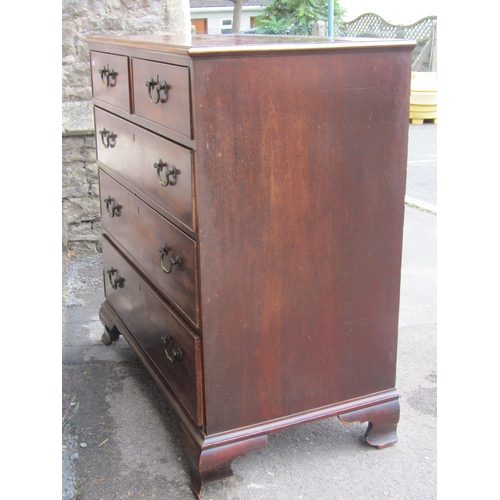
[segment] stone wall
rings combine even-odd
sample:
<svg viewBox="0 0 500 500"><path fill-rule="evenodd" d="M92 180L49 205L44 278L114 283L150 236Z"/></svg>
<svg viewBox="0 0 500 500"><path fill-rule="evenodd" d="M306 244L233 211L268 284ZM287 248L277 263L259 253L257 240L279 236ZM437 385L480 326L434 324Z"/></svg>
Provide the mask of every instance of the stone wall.
<svg viewBox="0 0 500 500"><path fill-rule="evenodd" d="M100 250L101 231L97 166L95 162L95 140L93 134L86 135L63 136L62 161L63 165L62 180L62 197L63 225L62 229L63 249L79 252Z"/></svg>
<svg viewBox="0 0 500 500"><path fill-rule="evenodd" d="M168 2L164 0L63 0L62 6L62 247L64 252L86 253L100 251L101 232L97 177L97 166L95 160L95 142L93 134L93 116L91 102L90 70L88 45L82 40L88 35L118 35L130 33L159 34L172 30L171 22L166 19L175 17L175 12L170 15Z"/></svg>

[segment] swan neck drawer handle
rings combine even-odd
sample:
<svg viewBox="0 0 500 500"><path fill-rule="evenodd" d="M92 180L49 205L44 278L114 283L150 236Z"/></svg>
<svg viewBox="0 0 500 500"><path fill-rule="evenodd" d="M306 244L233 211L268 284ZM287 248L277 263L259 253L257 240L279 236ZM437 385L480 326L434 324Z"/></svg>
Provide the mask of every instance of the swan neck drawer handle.
<svg viewBox="0 0 500 500"><path fill-rule="evenodd" d="M106 205L106 207L109 217L119 216L120 214L121 205L118 204L113 202L112 198L109 196L103 200ZM110 211L110 207L111 205L111 209Z"/></svg>
<svg viewBox="0 0 500 500"><path fill-rule="evenodd" d="M171 265L167 268L164 264L164 257L168 255L169 250L167 244L164 244L159 250L161 257L160 264L162 269L166 274L170 274L172 272L173 268L173 267L177 265L180 269L181 265L181 259L179 255L176 256L175 259L171 258L169 264Z"/></svg>
<svg viewBox="0 0 500 500"><path fill-rule="evenodd" d="M114 132L109 131L104 128L103 129L99 131L100 137L101 135L101 140L103 145L106 149L110 147L114 147L115 143L115 138L116 136L112 133Z"/></svg>
<svg viewBox="0 0 500 500"><path fill-rule="evenodd" d="M150 80L145 83L148 88L148 92L150 101L154 104L160 103L161 92L165 93L165 102L168 98L168 86L166 80L161 83L159 82L159 78L156 82L151 76Z"/></svg>
<svg viewBox="0 0 500 500"><path fill-rule="evenodd" d="M101 80L102 84L106 87L110 87L110 77L113 81L113 85L115 81L116 72L113 69L109 70L109 65L108 67L104 67L101 69L99 69L100 77L101 75Z"/></svg>
<svg viewBox="0 0 500 500"><path fill-rule="evenodd" d="M156 169L158 182L163 186L167 186L175 183L170 181L170 176L175 182L177 175L177 171L174 165L169 171L167 164L160 159L158 163L154 163L154 168ZM164 166L166 171L165 180L162 180L161 175L161 171L162 173Z"/></svg>
<svg viewBox="0 0 500 500"><path fill-rule="evenodd" d="M177 361L181 361L182 359L183 353L181 349L182 348L172 349L170 354L168 348L168 347L170 343L172 343L171 339L168 334L164 334L166 335L160 339L164 342L164 349L166 356L169 361L173 363Z"/></svg>
<svg viewBox="0 0 500 500"><path fill-rule="evenodd" d="M118 272L117 270L112 267L111 267L107 272L111 286L113 289L117 289L118 287L123 288L123 284L125 280L123 277L119 277L119 275L117 275L118 277L113 279L114 274Z"/></svg>

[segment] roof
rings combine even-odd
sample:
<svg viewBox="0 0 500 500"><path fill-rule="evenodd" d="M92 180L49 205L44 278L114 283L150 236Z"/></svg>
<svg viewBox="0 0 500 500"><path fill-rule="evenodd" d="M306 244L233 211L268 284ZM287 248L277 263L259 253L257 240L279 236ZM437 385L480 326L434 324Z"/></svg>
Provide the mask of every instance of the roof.
<svg viewBox="0 0 500 500"><path fill-rule="evenodd" d="M234 6L234 2L230 0L190 0L190 7L193 8L216 7L230 7ZM261 6L267 4L271 0L244 0L243 3L244 6Z"/></svg>

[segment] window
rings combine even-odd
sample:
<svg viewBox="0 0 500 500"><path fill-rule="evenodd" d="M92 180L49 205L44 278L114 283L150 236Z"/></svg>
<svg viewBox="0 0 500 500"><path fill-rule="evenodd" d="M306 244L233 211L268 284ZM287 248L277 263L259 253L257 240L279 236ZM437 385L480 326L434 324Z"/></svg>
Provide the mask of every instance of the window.
<svg viewBox="0 0 500 500"><path fill-rule="evenodd" d="M221 34L225 34L232 33L232 19L221 19Z"/></svg>

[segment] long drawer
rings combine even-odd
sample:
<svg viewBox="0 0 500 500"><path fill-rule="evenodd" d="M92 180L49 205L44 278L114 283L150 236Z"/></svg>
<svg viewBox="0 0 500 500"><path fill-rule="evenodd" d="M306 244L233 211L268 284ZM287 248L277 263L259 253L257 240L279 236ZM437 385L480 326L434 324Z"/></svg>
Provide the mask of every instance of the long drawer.
<svg viewBox="0 0 500 500"><path fill-rule="evenodd" d="M184 312L194 325L198 326L197 301L198 294L197 285L197 261L196 242L180 230L101 170L99 173L102 225L105 231L110 234L113 240L117 241L157 285L162 288L172 301Z"/></svg>
<svg viewBox="0 0 500 500"><path fill-rule="evenodd" d="M161 212L165 211L190 230L195 230L192 164L192 151L177 145L166 139L133 124L101 109L94 108L95 119L97 158L103 164L117 173L135 189L141 193L143 198Z"/></svg>
<svg viewBox="0 0 500 500"><path fill-rule="evenodd" d="M134 269L109 241L103 237L103 260L106 298L136 340L188 412L200 426L203 422L202 399L202 379L200 338L187 327L145 281L138 275Z"/></svg>

